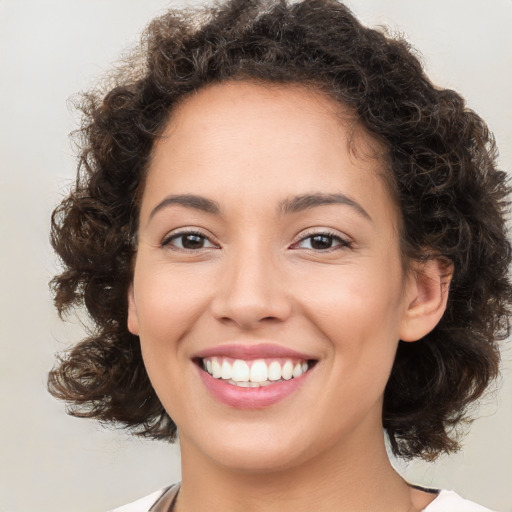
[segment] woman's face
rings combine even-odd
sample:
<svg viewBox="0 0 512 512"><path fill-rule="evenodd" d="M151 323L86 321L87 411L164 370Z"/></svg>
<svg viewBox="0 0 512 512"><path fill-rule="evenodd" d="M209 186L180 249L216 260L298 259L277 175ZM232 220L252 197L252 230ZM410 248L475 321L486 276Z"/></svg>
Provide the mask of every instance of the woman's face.
<svg viewBox="0 0 512 512"><path fill-rule="evenodd" d="M329 99L292 85L267 88L249 83L226 83L207 87L183 103L172 119L163 137L155 146L141 205L139 240L133 283L129 298L129 329L140 337L145 366L160 400L178 426L182 451L234 469L259 470L286 468L334 450L367 449L382 436L381 416L383 392L391 369L408 302L408 280L403 276L399 250L397 212L381 175L380 161L351 154L346 127L339 120L340 109ZM356 147L364 142L360 137L355 140Z"/></svg>

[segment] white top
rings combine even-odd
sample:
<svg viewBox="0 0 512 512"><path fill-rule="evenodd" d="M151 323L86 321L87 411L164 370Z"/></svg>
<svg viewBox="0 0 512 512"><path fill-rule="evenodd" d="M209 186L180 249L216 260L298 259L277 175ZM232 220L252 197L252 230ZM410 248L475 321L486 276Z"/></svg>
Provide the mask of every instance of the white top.
<svg viewBox="0 0 512 512"><path fill-rule="evenodd" d="M491 510L461 497L453 491L441 490L438 495L424 510L424 512L492 512Z"/></svg>
<svg viewBox="0 0 512 512"><path fill-rule="evenodd" d="M168 511L171 504L176 496L179 489L178 484L158 491L129 504L117 508L110 512L153 512ZM453 491L445 490L441 490L438 495L422 512L492 512L491 510L461 497Z"/></svg>
<svg viewBox="0 0 512 512"><path fill-rule="evenodd" d="M160 490L126 505L116 508L110 512L149 512L150 509L155 503L164 493L167 488Z"/></svg>

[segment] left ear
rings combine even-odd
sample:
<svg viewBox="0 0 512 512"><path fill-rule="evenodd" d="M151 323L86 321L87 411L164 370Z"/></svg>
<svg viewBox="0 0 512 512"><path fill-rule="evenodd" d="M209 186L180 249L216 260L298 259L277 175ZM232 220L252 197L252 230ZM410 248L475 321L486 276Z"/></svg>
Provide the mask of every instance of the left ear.
<svg viewBox="0 0 512 512"><path fill-rule="evenodd" d="M435 258L422 262L414 262L407 278L406 291L406 309L400 327L400 339L408 342L417 341L435 328L446 310L449 288L453 273L453 263L443 258Z"/></svg>

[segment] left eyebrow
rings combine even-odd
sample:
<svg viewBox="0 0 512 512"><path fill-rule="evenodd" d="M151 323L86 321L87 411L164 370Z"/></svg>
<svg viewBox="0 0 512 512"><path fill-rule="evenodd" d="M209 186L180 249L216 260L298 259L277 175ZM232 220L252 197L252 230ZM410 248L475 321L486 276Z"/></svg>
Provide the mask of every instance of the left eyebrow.
<svg viewBox="0 0 512 512"><path fill-rule="evenodd" d="M310 194L305 194L289 198L281 202L278 209L281 215L299 212L320 206L335 204L339 204L348 206L352 208L360 215L373 223L373 220L366 210L358 203L344 194L340 193L335 194L314 193Z"/></svg>

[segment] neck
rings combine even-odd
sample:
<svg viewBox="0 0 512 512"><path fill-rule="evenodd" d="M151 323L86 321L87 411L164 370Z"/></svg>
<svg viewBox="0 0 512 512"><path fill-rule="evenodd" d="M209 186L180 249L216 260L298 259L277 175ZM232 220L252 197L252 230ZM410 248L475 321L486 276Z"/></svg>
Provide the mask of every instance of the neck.
<svg viewBox="0 0 512 512"><path fill-rule="evenodd" d="M182 482L175 512L189 512L203 509L207 500L209 512L233 512L241 510L248 512L329 512L333 510L368 511L407 511L417 509L411 503L411 489L392 467L387 456L383 436L377 436L370 444L367 436L364 443L350 442L309 459L289 467L273 470L253 472L246 470L239 470L220 465L196 452L186 439L181 439L182 461Z"/></svg>

